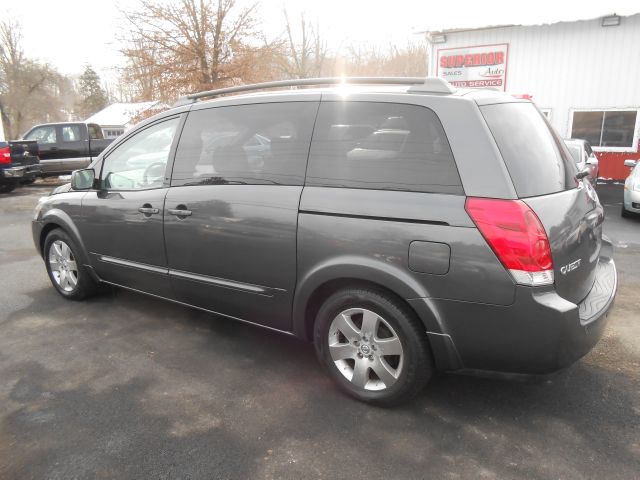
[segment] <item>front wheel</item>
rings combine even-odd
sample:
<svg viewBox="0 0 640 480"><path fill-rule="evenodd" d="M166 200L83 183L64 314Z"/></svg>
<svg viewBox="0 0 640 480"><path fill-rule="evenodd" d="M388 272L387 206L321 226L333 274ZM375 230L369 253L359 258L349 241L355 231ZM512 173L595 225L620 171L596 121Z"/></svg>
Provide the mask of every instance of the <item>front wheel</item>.
<svg viewBox="0 0 640 480"><path fill-rule="evenodd" d="M73 240L63 231L59 229L54 229L47 235L44 247L44 258L48 274L52 284L63 297L73 300L81 300L96 292L96 284L80 261L77 254L78 248Z"/></svg>
<svg viewBox="0 0 640 480"><path fill-rule="evenodd" d="M409 400L427 384L434 370L424 327L409 308L386 293L367 289L353 288L337 292L327 299L318 312L315 324L314 338L317 355L333 379L342 390L361 401L382 406L389 406Z"/></svg>

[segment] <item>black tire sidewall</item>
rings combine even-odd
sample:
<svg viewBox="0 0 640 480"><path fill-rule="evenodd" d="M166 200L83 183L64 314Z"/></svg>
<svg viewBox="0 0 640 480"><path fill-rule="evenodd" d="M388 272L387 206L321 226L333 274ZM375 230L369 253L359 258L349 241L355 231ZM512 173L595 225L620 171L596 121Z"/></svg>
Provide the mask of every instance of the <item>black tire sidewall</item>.
<svg viewBox="0 0 640 480"><path fill-rule="evenodd" d="M0 185L0 193L11 193L17 187L16 183L6 183Z"/></svg>
<svg viewBox="0 0 640 480"><path fill-rule="evenodd" d="M79 255L79 250L76 244L73 240L67 233L60 229L54 229L47 236L44 244L43 255L48 275L52 284L61 295L66 298L72 300L79 300L83 299L91 293L94 283L87 271L82 264L81 258ZM56 240L61 240L67 244L71 250L77 264L78 280L76 287L72 291L68 292L61 288L54 279L49 262L49 253L52 245Z"/></svg>
<svg viewBox="0 0 640 480"><path fill-rule="evenodd" d="M623 202L621 209L621 216L625 218L631 217L630 216L630 212L627 211Z"/></svg>
<svg viewBox="0 0 640 480"><path fill-rule="evenodd" d="M327 299L318 312L314 327L314 342L318 358L340 388L348 394L368 403L384 406L390 406L409 399L427 383L433 371L428 345L422 327L415 324L420 321L385 293L355 288L338 292ZM370 310L378 314L390 324L398 336L402 345L404 354L402 371L397 381L390 387L380 391L369 391L355 386L340 373L329 353L328 342L328 333L332 320L341 312L349 308L362 308Z"/></svg>

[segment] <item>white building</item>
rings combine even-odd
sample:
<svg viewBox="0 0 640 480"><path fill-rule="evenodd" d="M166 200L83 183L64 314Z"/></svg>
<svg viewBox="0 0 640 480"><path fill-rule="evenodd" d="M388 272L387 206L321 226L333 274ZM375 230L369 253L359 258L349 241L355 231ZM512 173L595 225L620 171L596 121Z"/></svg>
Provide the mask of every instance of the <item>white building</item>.
<svg viewBox="0 0 640 480"><path fill-rule="evenodd" d="M85 120L88 123L95 123L101 126L105 138L115 138L122 134L132 126L135 119L150 110L163 109L159 102L140 102L138 103L115 103L108 106Z"/></svg>
<svg viewBox="0 0 640 480"><path fill-rule="evenodd" d="M601 177L622 178L628 174L628 168L623 167L623 161L628 158L639 159L640 121L640 13L629 16L613 15L596 19L531 26L511 25L469 29L454 29L427 33L430 47L430 74L442 77L454 84L466 87L487 87L506 91L515 95L529 95L563 137L587 138L598 153Z"/></svg>

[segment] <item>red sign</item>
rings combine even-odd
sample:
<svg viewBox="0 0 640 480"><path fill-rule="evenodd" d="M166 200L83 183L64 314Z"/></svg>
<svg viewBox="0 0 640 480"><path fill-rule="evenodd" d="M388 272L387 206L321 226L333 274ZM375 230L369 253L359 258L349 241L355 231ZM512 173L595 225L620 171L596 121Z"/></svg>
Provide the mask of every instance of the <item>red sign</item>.
<svg viewBox="0 0 640 480"><path fill-rule="evenodd" d="M440 49L437 52L436 76L443 78L455 86L467 88L486 88L504 91L506 83L508 44L490 45Z"/></svg>

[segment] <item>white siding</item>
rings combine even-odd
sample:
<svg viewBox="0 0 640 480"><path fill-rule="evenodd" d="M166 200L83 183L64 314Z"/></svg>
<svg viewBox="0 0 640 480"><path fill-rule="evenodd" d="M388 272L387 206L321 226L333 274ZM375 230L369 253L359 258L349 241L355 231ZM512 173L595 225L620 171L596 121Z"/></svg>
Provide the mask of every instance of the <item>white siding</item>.
<svg viewBox="0 0 640 480"><path fill-rule="evenodd" d="M570 109L625 108L640 109L640 13L627 17L622 17L620 26L602 27L600 18L592 20L559 23L547 25L502 27L446 34L446 43L432 45L431 64L430 72L435 72L435 54L439 48L463 47L476 45L509 43L506 89L511 93L532 95L534 102L541 108L551 109L551 122L562 135L569 136Z"/></svg>

